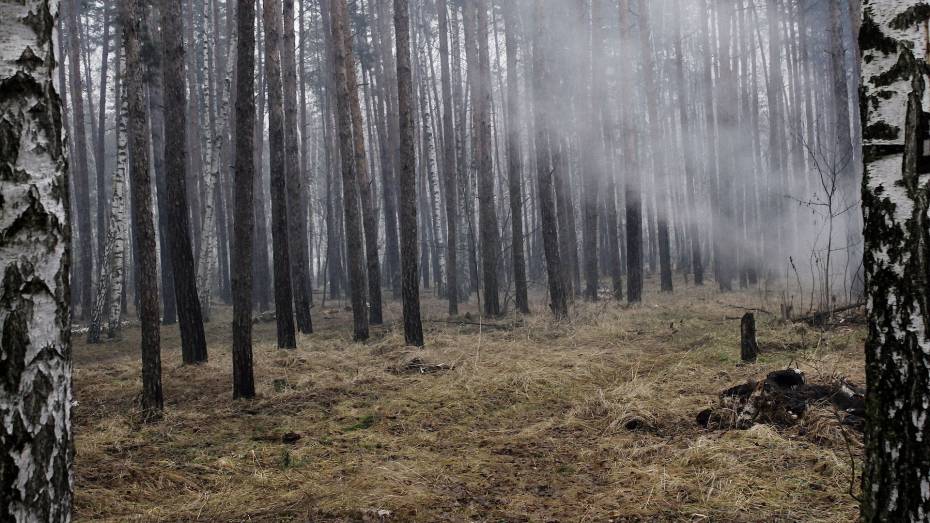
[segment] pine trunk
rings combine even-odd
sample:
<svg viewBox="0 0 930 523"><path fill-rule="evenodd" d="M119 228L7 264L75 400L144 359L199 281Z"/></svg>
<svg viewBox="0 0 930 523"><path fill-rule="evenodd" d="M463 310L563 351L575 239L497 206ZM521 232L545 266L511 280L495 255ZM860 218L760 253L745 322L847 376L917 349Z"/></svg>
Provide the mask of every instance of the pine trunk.
<svg viewBox="0 0 930 523"><path fill-rule="evenodd" d="M236 88L237 94L235 108L235 152L233 242L232 270L233 314L233 398L252 398L255 394L252 360L252 289L254 209L253 195L254 187L254 128L256 115L255 98L247 94L254 92L255 82L255 2L251 0L237 0Z"/></svg>
<svg viewBox="0 0 930 523"><path fill-rule="evenodd" d="M268 113L269 154L272 226L272 249L274 268L274 295L277 331L277 343L279 348L296 348L296 339L293 308L293 298L290 271L291 267L288 234L287 182L285 148L285 128L283 100L283 87L280 50L282 46L281 29L282 12L280 0L263 0L263 23L265 38L265 66Z"/></svg>
<svg viewBox="0 0 930 523"><path fill-rule="evenodd" d="M309 239L307 222L302 200L303 186L299 143L297 97L297 76L295 30L294 0L282 0L284 25L281 54L283 69L286 174L288 219L289 228L288 240L294 308L297 327L301 333L309 334L313 332L311 313L311 281L308 243Z"/></svg>
<svg viewBox="0 0 930 523"><path fill-rule="evenodd" d="M369 336L369 320L366 302L366 278L363 245L363 238L358 187L357 170L352 133L353 129L347 75L347 68L355 65L348 63L345 45L346 41L346 21L345 0L331 0L331 30L334 52L334 72L337 92L337 123L342 164L346 251L349 276L349 288L353 312L355 341L365 341Z"/></svg>
<svg viewBox="0 0 930 523"><path fill-rule="evenodd" d="M411 62L409 5L407 0L394 0L394 24L396 37L397 81L400 153L399 157L400 233L403 311L405 340L408 345L420 347L424 345L423 331L420 315L417 246L416 167L414 108L414 94Z"/></svg>
<svg viewBox="0 0 930 523"><path fill-rule="evenodd" d="M156 259L152 254L156 249L154 218L152 212L151 178L149 168L149 125L144 96L144 70L142 63L140 28L144 17L143 0L129 0L122 23L126 64L125 78L127 98L130 185L131 189L132 235L137 277L136 281L141 329L142 380L141 408L143 420L150 421L161 419L163 407L161 375L158 277ZM206 355L204 347L203 357L205 361Z"/></svg>
<svg viewBox="0 0 930 523"><path fill-rule="evenodd" d="M182 343L182 356L186 364L200 363L207 360L207 351L200 305L196 285L196 276L190 237L189 213L187 203L187 124L184 70L184 41L182 37L182 17L181 0L167 0L162 6L161 21L164 50L163 60L165 105L165 159L167 199L165 209L168 219L168 250L171 257Z"/></svg>

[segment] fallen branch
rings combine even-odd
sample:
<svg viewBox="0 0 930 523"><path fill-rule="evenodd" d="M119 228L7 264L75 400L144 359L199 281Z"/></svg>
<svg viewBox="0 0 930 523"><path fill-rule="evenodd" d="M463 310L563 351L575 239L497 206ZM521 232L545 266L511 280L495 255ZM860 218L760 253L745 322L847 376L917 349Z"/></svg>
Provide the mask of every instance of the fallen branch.
<svg viewBox="0 0 930 523"><path fill-rule="evenodd" d="M504 325L505 324L486 323L463 321L435 320L423 320L424 322L431 323L441 323L462 326L476 326L484 328L488 328L506 330L511 330L519 325L514 324Z"/></svg>
<svg viewBox="0 0 930 523"><path fill-rule="evenodd" d="M860 302L858 303L838 308L828 312L818 312L802 317L792 319L792 322L798 322L823 324L830 316L857 309L864 306L865 302Z"/></svg>

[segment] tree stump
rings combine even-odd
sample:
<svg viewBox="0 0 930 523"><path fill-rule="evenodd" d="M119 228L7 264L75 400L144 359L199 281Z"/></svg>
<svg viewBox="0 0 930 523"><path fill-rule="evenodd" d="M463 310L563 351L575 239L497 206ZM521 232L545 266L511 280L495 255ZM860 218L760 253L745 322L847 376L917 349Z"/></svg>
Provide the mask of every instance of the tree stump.
<svg viewBox="0 0 930 523"><path fill-rule="evenodd" d="M757 358L759 350L756 338L756 331L754 315L751 313L746 313L741 320L741 360L744 362L755 362Z"/></svg>

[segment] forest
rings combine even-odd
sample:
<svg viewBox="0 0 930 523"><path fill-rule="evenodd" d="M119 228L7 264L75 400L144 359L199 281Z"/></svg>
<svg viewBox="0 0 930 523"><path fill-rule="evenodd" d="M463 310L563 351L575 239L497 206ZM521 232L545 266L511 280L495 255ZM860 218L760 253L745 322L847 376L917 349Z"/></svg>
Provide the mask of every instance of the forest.
<svg viewBox="0 0 930 523"><path fill-rule="evenodd" d="M137 521L509 521L715 521L930 522L930 264L930 3L915 0L0 0L0 522Z"/></svg>

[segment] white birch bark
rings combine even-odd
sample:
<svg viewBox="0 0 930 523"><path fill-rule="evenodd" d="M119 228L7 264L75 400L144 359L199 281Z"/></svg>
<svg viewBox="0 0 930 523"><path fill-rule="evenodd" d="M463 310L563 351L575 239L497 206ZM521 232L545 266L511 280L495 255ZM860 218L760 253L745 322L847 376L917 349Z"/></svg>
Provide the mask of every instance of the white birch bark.
<svg viewBox="0 0 930 523"><path fill-rule="evenodd" d="M105 311L107 320L107 337L111 339L116 337L119 331L122 300L122 291L124 283L125 249L128 237L126 194L126 183L128 171L127 112L127 101L124 81L114 81L115 98L119 100L117 119L117 162L111 183L112 189L104 250L104 259L99 263L100 271L95 299L87 339L88 343L99 343L101 327ZM117 74L122 75L125 71L125 63L121 59Z"/></svg>
<svg viewBox="0 0 930 523"><path fill-rule="evenodd" d="M62 119L60 101L54 83L56 60L58 2L53 0L26 0L0 3L0 205L0 332L0 511L0 521L23 522L70 522L73 450L71 441L72 371L71 360L68 262L70 249L68 231L66 157L62 147Z"/></svg>
<svg viewBox="0 0 930 523"><path fill-rule="evenodd" d="M867 0L863 3L862 50L863 105L866 109L863 136L865 167L863 193L865 225L865 284L868 306L869 334L866 343L867 402L866 461L863 476L862 521L930 521L930 408L930 233L930 153L927 111L930 107L930 93L927 88L930 7L908 0Z"/></svg>
<svg viewBox="0 0 930 523"><path fill-rule="evenodd" d="M225 149L229 142L229 103L234 61L227 57L221 98L217 113L218 117L214 131L207 141L207 163L208 169L204 186L203 219L201 225L202 246L197 268L197 286L202 310L206 318L209 318L213 285L217 270L218 261L217 254L218 249L216 223L215 192ZM212 25L211 18L205 13L204 53L216 47L208 44L208 34L210 39L215 38L214 31L206 31L207 24ZM237 34L233 31L228 37L226 56L230 57L235 50ZM209 132L205 126L205 133Z"/></svg>

